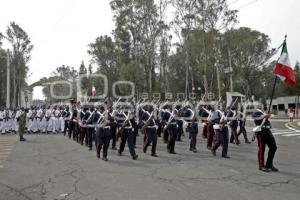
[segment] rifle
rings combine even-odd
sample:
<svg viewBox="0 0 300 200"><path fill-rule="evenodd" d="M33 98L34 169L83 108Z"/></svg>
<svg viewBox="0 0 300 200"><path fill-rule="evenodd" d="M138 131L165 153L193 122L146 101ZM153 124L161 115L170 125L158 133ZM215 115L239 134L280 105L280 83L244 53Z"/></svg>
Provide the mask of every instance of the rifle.
<svg viewBox="0 0 300 200"><path fill-rule="evenodd" d="M130 120L129 117L127 117L130 115L130 113L128 113L128 116L126 115L123 111L123 114L126 118L122 125L121 126L118 132L121 133L122 133L129 120Z"/></svg>
<svg viewBox="0 0 300 200"><path fill-rule="evenodd" d="M45 115L45 111L43 111L40 117L40 121L42 121L42 119L43 119Z"/></svg>
<svg viewBox="0 0 300 200"><path fill-rule="evenodd" d="M223 121L221 118L220 122L221 126L219 127L222 129L224 125L228 122L227 117L228 119L229 111L224 118L223 117ZM229 110L230 111L235 104L238 99L237 97L233 103L231 103Z"/></svg>
<svg viewBox="0 0 300 200"><path fill-rule="evenodd" d="M174 112L172 112L169 118L167 123L166 124L163 129L163 132L165 132L170 125L172 119L174 118L173 113Z"/></svg>
<svg viewBox="0 0 300 200"><path fill-rule="evenodd" d="M258 126L254 128L253 129L254 134L252 138L252 142L254 142L258 132L260 132L262 127L266 121L266 118L264 118L261 124Z"/></svg>
<svg viewBox="0 0 300 200"><path fill-rule="evenodd" d="M97 128L99 129L104 127L109 123L108 120L106 119L107 117L106 116L108 111L107 110L102 114L101 115L96 125L96 129Z"/></svg>
<svg viewBox="0 0 300 200"><path fill-rule="evenodd" d="M152 121L153 113L155 112L152 111L149 117L141 129L143 131L147 128L150 123L151 119Z"/></svg>

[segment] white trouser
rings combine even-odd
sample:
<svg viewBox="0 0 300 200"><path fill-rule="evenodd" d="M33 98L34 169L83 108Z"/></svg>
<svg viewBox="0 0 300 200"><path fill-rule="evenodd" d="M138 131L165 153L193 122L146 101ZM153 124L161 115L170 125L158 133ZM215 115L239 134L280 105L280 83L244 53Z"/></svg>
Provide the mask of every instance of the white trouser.
<svg viewBox="0 0 300 200"><path fill-rule="evenodd" d="M38 122L36 118L34 118L32 124L31 130L34 132L37 132L38 130Z"/></svg>
<svg viewBox="0 0 300 200"><path fill-rule="evenodd" d="M60 130L60 123L59 118L56 117L55 120L55 128L56 132L59 132Z"/></svg>
<svg viewBox="0 0 300 200"><path fill-rule="evenodd" d="M63 117L61 117L59 118L60 130L62 132L64 132L65 126L65 121Z"/></svg>
<svg viewBox="0 0 300 200"><path fill-rule="evenodd" d="M46 132L47 128L48 121L44 118L40 121L40 131L42 132Z"/></svg>
<svg viewBox="0 0 300 200"><path fill-rule="evenodd" d="M51 117L49 121L49 122L48 126L47 131L51 132L55 132L55 127L56 129L55 124L55 117Z"/></svg>
<svg viewBox="0 0 300 200"><path fill-rule="evenodd" d="M11 127L12 131L17 131L17 120L16 119L12 119L11 123Z"/></svg>
<svg viewBox="0 0 300 200"><path fill-rule="evenodd" d="M9 129L8 130L9 126L9 121L5 120L3 120L2 125L2 133L6 133Z"/></svg>

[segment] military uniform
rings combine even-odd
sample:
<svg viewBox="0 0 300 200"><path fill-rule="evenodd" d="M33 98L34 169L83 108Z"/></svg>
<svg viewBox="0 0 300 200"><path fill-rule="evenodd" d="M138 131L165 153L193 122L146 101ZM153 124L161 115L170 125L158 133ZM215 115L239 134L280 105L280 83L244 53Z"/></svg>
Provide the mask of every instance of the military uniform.
<svg viewBox="0 0 300 200"><path fill-rule="evenodd" d="M166 127L168 134L168 140L167 149L169 153L174 154L175 154L175 145L178 133L178 126L176 118L175 114L176 115L178 115L174 112L178 112L174 110L172 114L168 112L165 112L164 117L164 121L167 121L166 126L168 127Z"/></svg>
<svg viewBox="0 0 300 200"><path fill-rule="evenodd" d="M237 145L241 144L240 143L239 139L238 141L237 130L238 126L237 113L235 109L233 109L228 111L227 118L230 118L229 123L230 129L231 127L231 132L230 143L234 143L233 142Z"/></svg>
<svg viewBox="0 0 300 200"><path fill-rule="evenodd" d="M86 123L89 127L88 126L87 132L87 136L89 151L93 150L92 149L94 136L95 132L95 128L89 126L94 125L93 124L93 118L96 112L92 107L90 110L91 115L90 113L90 115L86 122Z"/></svg>
<svg viewBox="0 0 300 200"><path fill-rule="evenodd" d="M219 110L216 110L213 115L211 119L211 122L214 124L213 127L215 134L215 140L211 151L214 156L216 155L216 151L222 144L222 157L225 158L229 158L228 153L228 136L228 127L226 123L225 122L225 117L223 112Z"/></svg>
<svg viewBox="0 0 300 200"><path fill-rule="evenodd" d="M144 142L143 151L145 154L147 151L148 146L152 145L151 154L151 156L157 157L156 152L157 138L156 125L154 119L150 119L151 116L149 112L148 111L144 111L141 118L144 124L149 120L150 120L148 125L145 129L146 137Z"/></svg>
<svg viewBox="0 0 300 200"><path fill-rule="evenodd" d="M189 123L188 128L189 132L190 144L190 151L192 151L196 153L197 151L196 145L197 141L198 129L198 123L195 121L191 121L193 122Z"/></svg>
<svg viewBox="0 0 300 200"><path fill-rule="evenodd" d="M267 172L272 170L273 171L279 171L273 165L273 161L277 148L276 142L274 137L271 131L271 124L267 117L266 116L265 120L261 117L264 117L265 113L261 110L257 109L252 115L252 117L254 120L255 125L259 127L258 128L255 133L257 137L258 146L259 148L258 152L258 156L259 170L265 171ZM265 148L266 144L269 148L268 156L266 164L264 162L264 158Z"/></svg>
<svg viewBox="0 0 300 200"><path fill-rule="evenodd" d="M20 115L18 119L18 129L20 140L21 141L25 141L24 137L23 136L25 131L26 125L26 114L23 110L22 113Z"/></svg>
<svg viewBox="0 0 300 200"><path fill-rule="evenodd" d="M119 130L121 136L121 140L120 145L118 152L119 155L122 155L123 152L125 147L126 141L127 141L128 146L130 154L132 158L132 159L136 160L138 156L137 155L135 152L134 139L135 136L134 135L133 128L129 118L130 116L127 117L125 113L124 112L119 115L118 117L120 122L122 117L122 124Z"/></svg>
<svg viewBox="0 0 300 200"><path fill-rule="evenodd" d="M207 127L208 123L208 119L210 115L209 111L203 108L199 111L199 117L200 115L203 126L202 133L202 137L206 139L208 136L208 129Z"/></svg>
<svg viewBox="0 0 300 200"><path fill-rule="evenodd" d="M117 127L118 127L117 123L114 118L115 116L115 112L113 111L112 111L108 112L109 117L108 115L108 117L110 122L109 125L111 129L111 133L112 145L112 149L115 150L116 150L117 134Z"/></svg>
<svg viewBox="0 0 300 200"><path fill-rule="evenodd" d="M73 136L73 140L77 140L78 136L77 137L77 132L76 128L77 124L76 121L77 123L77 117L78 111L76 107L73 107L70 115L69 129L68 134L70 140Z"/></svg>
<svg viewBox="0 0 300 200"><path fill-rule="evenodd" d="M239 111L237 117L237 118L239 122L239 131L237 135L238 137L242 134L243 134L245 142L245 143L250 144L250 141L248 140L247 133L245 127L246 119L245 114Z"/></svg>

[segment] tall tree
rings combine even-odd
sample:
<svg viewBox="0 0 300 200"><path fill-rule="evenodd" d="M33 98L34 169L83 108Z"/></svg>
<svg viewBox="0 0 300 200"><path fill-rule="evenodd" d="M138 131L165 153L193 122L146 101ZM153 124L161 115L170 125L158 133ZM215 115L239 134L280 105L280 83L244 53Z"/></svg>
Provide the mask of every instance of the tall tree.
<svg viewBox="0 0 300 200"><path fill-rule="evenodd" d="M126 64L131 63L129 66L133 63L137 64L138 69L143 71L144 81L140 90L147 91L151 94L155 89L155 69L157 66L157 58L158 38L160 34L162 24L159 20L158 7L154 0L142 1L144 0L127 0L123 1L117 0L111 0L111 7L114 13L114 18L116 25L114 32L115 39L118 53L118 58L119 62L125 60Z"/></svg>
<svg viewBox="0 0 300 200"><path fill-rule="evenodd" d="M97 72L107 76L108 82L108 88L111 88L113 83L117 80L116 54L115 44L114 42L110 36L104 35L106 36L103 36L97 37L95 42L90 44L89 43L89 48L88 53L91 55L92 59L92 63L97 64L98 67ZM108 90L108 96L111 97L111 90ZM99 85L99 86L95 88L102 88L104 87Z"/></svg>
<svg viewBox="0 0 300 200"><path fill-rule="evenodd" d="M13 99L13 106L17 106L21 104L21 91L25 89L26 83L25 79L27 75L28 70L28 66L27 65L31 57L30 53L32 52L33 46L30 39L28 35L19 25L14 22L11 22L6 31L6 35L0 34L8 40L12 47L12 59L11 63L12 85L13 91L12 89Z"/></svg>
<svg viewBox="0 0 300 200"><path fill-rule="evenodd" d="M224 34L224 38L222 50L223 60L224 61L223 65L229 63L228 58L231 60L234 76L235 81L240 81L244 86L241 92L245 94L249 97L256 94L257 89L259 80L263 67L269 64L269 60L275 53L274 49L270 49L270 40L268 36L263 33L253 30L249 28L241 27L242 28L229 30ZM230 58L229 58L228 53L228 49L230 49L231 54Z"/></svg>

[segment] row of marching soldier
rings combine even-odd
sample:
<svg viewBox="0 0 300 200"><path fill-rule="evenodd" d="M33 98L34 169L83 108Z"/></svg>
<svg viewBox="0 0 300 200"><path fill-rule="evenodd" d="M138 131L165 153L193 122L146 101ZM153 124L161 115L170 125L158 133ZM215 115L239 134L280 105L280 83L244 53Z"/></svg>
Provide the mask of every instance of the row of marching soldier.
<svg viewBox="0 0 300 200"><path fill-rule="evenodd" d="M197 144L197 139L199 127L198 119L202 121L202 137L206 140L207 150L208 148L215 157L219 147L223 147L221 153L222 158L230 158L228 151L229 142L238 145L240 144L239 135L243 135L245 143L250 144L245 127L246 117L245 113L241 110L237 110L235 101L225 109L222 104L203 106L192 106L189 104L185 104L165 102L149 103L120 103L119 101L110 104L106 102L100 103L95 106L81 105L72 100L70 106L60 106L56 105L37 108L33 107L26 111L26 125L27 133L62 133L82 145L87 146L90 151L95 147L97 159L101 157L104 161L108 161L108 150L111 142L111 148L118 151L118 155L122 156L127 141L129 152L133 160L137 160L136 147L136 138L141 132L144 136L143 145L143 152L146 153L151 145L150 155L154 157L158 157L157 150L158 137L162 137L163 142L166 144L166 151L171 154L176 154L176 143L181 141L183 135L188 133L190 141L189 150L195 153L198 153ZM278 171L273 165L273 159L277 148L274 137L262 135L258 133L259 153L259 169L263 171ZM16 132L18 128L17 120L24 111L17 109L14 111L7 109L2 109L0 113L0 129L3 134L10 132ZM263 122L260 117L270 118L260 110L255 112L253 115L256 125ZM270 149L271 153L265 167L263 158L264 150L264 145L271 143ZM271 132L266 130L272 127L260 125L263 127L263 131L272 136ZM229 138L229 128L232 135ZM116 141L120 141L118 147ZM100 154L102 150L102 157Z"/></svg>

